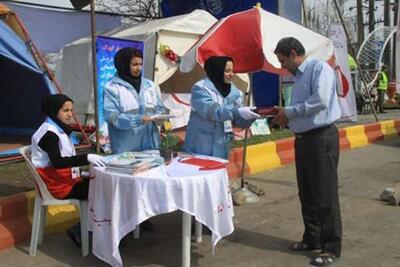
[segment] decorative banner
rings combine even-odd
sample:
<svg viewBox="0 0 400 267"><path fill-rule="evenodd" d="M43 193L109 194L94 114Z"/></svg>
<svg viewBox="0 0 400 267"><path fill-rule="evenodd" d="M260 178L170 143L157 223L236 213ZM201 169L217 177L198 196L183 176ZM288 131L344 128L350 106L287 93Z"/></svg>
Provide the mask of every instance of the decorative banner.
<svg viewBox="0 0 400 267"><path fill-rule="evenodd" d="M353 85L351 81L351 76L350 71L348 65L348 58L347 41L345 33L343 28L340 24L336 24L332 23L330 31L330 38L333 42L334 46L334 53L337 65L334 67L337 75L338 87L338 92L339 100L342 112L342 120L357 121L357 113L354 90Z"/></svg>
<svg viewBox="0 0 400 267"><path fill-rule="evenodd" d="M144 43L139 41L126 40L101 36L97 36L96 41L97 70L98 86L97 90L98 94L98 108L99 112L98 116L100 128L103 126L104 121L103 98L103 94L104 88L108 81L112 79L116 72L114 65L114 56L118 50L124 47L130 47L140 49L144 55Z"/></svg>
<svg viewBox="0 0 400 267"><path fill-rule="evenodd" d="M190 12L196 9L201 9L206 10L214 16L219 19L227 16L233 13L249 9L256 5L258 1L264 9L270 10L271 6L277 7L277 1L265 0L254 1L254 0L191 0L164 0L160 2L164 18L167 17L185 14Z"/></svg>

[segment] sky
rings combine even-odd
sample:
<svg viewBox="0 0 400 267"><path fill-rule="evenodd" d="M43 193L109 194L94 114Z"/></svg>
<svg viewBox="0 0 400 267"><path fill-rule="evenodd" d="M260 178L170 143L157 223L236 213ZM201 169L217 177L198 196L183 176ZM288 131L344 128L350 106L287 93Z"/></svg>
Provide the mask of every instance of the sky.
<svg viewBox="0 0 400 267"><path fill-rule="evenodd" d="M70 1L68 0L28 0L30 1L26 1L25 2L37 3L42 4L55 6L70 7L72 8L73 7ZM23 2L25 1L21 0Z"/></svg>
<svg viewBox="0 0 400 267"><path fill-rule="evenodd" d="M17 2L19 1L23 2L27 2L40 4L52 6L64 7L69 8L73 8L72 4L71 4L70 0L13 0Z"/></svg>

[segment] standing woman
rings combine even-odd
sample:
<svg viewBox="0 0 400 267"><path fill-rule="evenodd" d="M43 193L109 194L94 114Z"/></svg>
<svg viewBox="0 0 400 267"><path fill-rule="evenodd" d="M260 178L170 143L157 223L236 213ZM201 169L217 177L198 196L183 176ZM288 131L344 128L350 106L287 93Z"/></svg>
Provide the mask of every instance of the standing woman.
<svg viewBox="0 0 400 267"><path fill-rule="evenodd" d="M114 57L114 62L117 72L113 79L107 84L104 93L104 108L105 118L108 124L108 128L111 145L111 149L113 153L120 153L130 151L140 151L150 149L159 149L160 140L159 133L155 120L150 117L153 115L163 113L164 109L162 105L159 88L151 81L142 76L143 56L141 50L126 47L119 50Z"/></svg>
<svg viewBox="0 0 400 267"><path fill-rule="evenodd" d="M243 102L242 92L231 82L234 75L233 70L233 59L225 56L214 56L207 59L204 66L207 77L197 82L192 89L191 104L192 108L185 139L184 150L188 152L218 157L228 159L231 142L233 138L232 125L237 125L244 128L249 127L255 119L259 118L259 115L251 111L250 107L241 107Z"/></svg>
<svg viewBox="0 0 400 267"><path fill-rule="evenodd" d="M40 175L48 190L56 199L73 199L86 200L88 197L89 179L81 179L78 166L90 164L89 162L95 165L104 166L106 162L103 157L95 154L84 154L76 155L75 148L70 138L72 130L69 125L72 119L73 101L66 95L59 94L47 96L42 103L42 111L47 116L45 121L32 136L32 153L31 160ZM80 245L80 227L77 225L69 229L67 233L77 245Z"/></svg>

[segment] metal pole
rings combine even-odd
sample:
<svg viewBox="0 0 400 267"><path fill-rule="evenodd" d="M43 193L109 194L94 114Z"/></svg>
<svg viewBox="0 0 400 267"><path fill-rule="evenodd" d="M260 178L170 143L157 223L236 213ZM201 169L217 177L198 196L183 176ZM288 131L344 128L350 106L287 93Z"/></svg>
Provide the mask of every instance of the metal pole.
<svg viewBox="0 0 400 267"><path fill-rule="evenodd" d="M350 40L348 32L341 13L338 5L336 0L334 0L334 3L339 17L342 25L344 29L347 39L348 40ZM376 121L378 122L379 120L376 111L375 107L373 104L372 98L370 94L370 92L367 88L366 92L367 92L367 96L370 101L372 110ZM350 52L352 55L356 63L359 68L360 69L361 67L356 57L355 51L352 45L349 43ZM367 87L367 83L366 83L364 75L360 70L359 72L359 73L362 83L363 84L366 89Z"/></svg>
<svg viewBox="0 0 400 267"><path fill-rule="evenodd" d="M247 144L247 140L248 128L246 128L245 131L245 136L243 144L242 164L241 177L241 188L244 188L245 181L244 180L245 172L246 156Z"/></svg>
<svg viewBox="0 0 400 267"><path fill-rule="evenodd" d="M191 240L190 242L191 236L191 215L187 213L182 211L182 261L181 266L184 267L190 267L190 263L191 257L190 253L191 247Z"/></svg>
<svg viewBox="0 0 400 267"><path fill-rule="evenodd" d="M241 188L244 188L244 183L245 183L244 179L245 173L246 155L247 147L247 142L248 128L246 128L245 131L245 135L243 143L242 165L241 176ZM247 104L249 107L251 103L251 102L253 82L253 73L249 74L250 78L250 85L248 93Z"/></svg>
<svg viewBox="0 0 400 267"><path fill-rule="evenodd" d="M96 20L95 7L95 0L91 0L90 6L91 16L91 33L92 55L92 66L93 86L94 96L95 118L95 124L96 130L95 134L96 140L96 153L100 153L99 128L100 130L99 121L98 96L97 85L97 71L96 50L96 23L95 18Z"/></svg>

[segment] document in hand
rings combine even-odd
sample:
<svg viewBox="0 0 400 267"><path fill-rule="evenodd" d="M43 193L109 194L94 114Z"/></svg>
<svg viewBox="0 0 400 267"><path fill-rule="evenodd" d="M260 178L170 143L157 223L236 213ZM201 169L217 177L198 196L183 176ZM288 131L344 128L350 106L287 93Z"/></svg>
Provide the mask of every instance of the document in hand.
<svg viewBox="0 0 400 267"><path fill-rule="evenodd" d="M264 117L269 117L276 116L278 114L279 110L277 108L273 107L258 107L255 111L255 112Z"/></svg>
<svg viewBox="0 0 400 267"><path fill-rule="evenodd" d="M167 120L171 118L176 118L176 116L174 115L158 114L154 114L156 115L153 115L149 118L153 119L158 120Z"/></svg>

